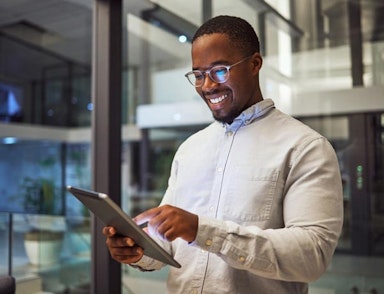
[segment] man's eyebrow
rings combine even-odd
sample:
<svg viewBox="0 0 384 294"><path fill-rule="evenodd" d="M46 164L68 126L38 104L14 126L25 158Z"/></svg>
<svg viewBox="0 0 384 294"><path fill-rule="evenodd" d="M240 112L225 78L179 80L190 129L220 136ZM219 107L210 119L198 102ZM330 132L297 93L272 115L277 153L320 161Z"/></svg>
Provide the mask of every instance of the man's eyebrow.
<svg viewBox="0 0 384 294"><path fill-rule="evenodd" d="M226 60L220 60L216 61L210 64L210 66L204 69L197 67L193 67L192 70L207 70L215 66L220 65L224 65L226 66L230 64L231 63Z"/></svg>

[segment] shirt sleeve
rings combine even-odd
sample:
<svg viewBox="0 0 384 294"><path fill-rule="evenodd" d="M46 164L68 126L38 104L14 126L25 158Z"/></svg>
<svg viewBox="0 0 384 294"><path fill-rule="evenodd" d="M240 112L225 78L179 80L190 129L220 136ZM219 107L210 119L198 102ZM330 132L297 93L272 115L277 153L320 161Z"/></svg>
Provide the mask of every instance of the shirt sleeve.
<svg viewBox="0 0 384 294"><path fill-rule="evenodd" d="M191 245L199 247L212 253L216 254L232 267L248 271L263 277L288 281L309 282L317 279L323 274L331 260L342 228L343 212L341 179L337 159L333 148L325 138L318 138L307 143L300 149L296 150L287 176L283 193L283 211L284 227L276 229L261 229L256 226L243 226L230 221L226 221L200 216L197 237Z"/></svg>
<svg viewBox="0 0 384 294"><path fill-rule="evenodd" d="M164 265L165 264L161 262L149 257L144 255L138 262L129 264L132 267L144 272L148 271L152 271L161 269Z"/></svg>

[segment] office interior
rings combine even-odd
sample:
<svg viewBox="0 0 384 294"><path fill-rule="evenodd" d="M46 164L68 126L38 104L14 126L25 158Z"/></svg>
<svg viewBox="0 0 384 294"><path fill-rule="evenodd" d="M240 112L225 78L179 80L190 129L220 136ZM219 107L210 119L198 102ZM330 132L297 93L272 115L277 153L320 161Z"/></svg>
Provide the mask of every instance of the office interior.
<svg viewBox="0 0 384 294"><path fill-rule="evenodd" d="M0 0L0 235L0 274L12 274L16 279L18 293L165 293L166 268L158 272L142 273L111 261L102 245L103 239L98 230L102 225L64 188L69 185L90 189L107 189L127 213L132 216L158 204L166 188L171 161L179 144L189 136L213 121L207 107L183 75L191 68L190 52L193 33L203 21L213 16L224 14L240 16L252 24L260 37L264 62L261 74L261 86L265 97L274 99L277 107L304 122L328 138L337 153L343 182L344 204L344 222L342 234L331 265L320 279L310 284L310 294L337 293L384 293L384 21L384 2L380 0L205 0L198 1L144 0L105 1L100 0Z"/></svg>

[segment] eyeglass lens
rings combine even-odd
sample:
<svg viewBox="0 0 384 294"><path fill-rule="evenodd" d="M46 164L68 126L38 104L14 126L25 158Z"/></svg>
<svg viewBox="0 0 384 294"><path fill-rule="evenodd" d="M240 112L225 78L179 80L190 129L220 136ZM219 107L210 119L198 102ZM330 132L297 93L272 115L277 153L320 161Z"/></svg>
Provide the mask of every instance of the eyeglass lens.
<svg viewBox="0 0 384 294"><path fill-rule="evenodd" d="M211 79L217 83L223 83L227 80L228 76L228 69L224 66L218 65L220 66L215 66L211 68L208 74ZM204 82L205 77L204 73L203 73L199 71L194 72L188 76L193 84L196 85L202 85Z"/></svg>
<svg viewBox="0 0 384 294"><path fill-rule="evenodd" d="M221 66L215 66L217 67L213 67L210 71L210 77L215 81L219 83L221 83L225 82L228 78L228 73L229 71L227 67Z"/></svg>
<svg viewBox="0 0 384 294"><path fill-rule="evenodd" d="M228 78L228 68L225 66L216 66L211 68L208 72L208 74L212 80L218 83L224 83ZM187 75L187 77L191 83L192 85L199 86L203 84L205 79L205 77L204 72L198 71L193 71Z"/></svg>
<svg viewBox="0 0 384 294"><path fill-rule="evenodd" d="M221 65L213 66L210 70L204 71L195 70L191 72L190 72L185 75L189 81L193 86L198 87L202 86L204 82L207 72L209 76L214 82L219 83L223 83L227 81L229 77L229 70L234 66L239 64L252 57L252 55L249 56L229 66Z"/></svg>

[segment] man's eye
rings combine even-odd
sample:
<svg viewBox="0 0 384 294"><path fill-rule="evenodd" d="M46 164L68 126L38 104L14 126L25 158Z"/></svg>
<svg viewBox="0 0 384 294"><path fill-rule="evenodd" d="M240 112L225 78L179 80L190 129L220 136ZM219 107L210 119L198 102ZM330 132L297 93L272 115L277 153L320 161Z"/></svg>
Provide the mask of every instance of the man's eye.
<svg viewBox="0 0 384 294"><path fill-rule="evenodd" d="M203 79L204 77L204 75L203 74L199 72L196 72L194 73L195 79Z"/></svg>
<svg viewBox="0 0 384 294"><path fill-rule="evenodd" d="M218 77L222 77L226 75L227 69L224 67L219 67L217 68L213 68L212 70L212 74Z"/></svg>

